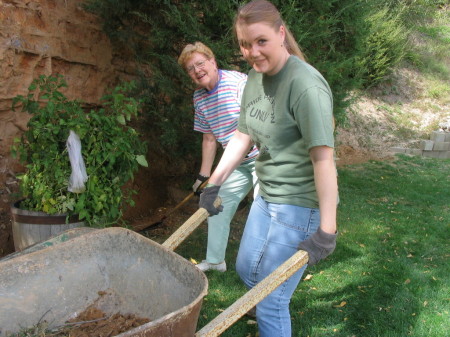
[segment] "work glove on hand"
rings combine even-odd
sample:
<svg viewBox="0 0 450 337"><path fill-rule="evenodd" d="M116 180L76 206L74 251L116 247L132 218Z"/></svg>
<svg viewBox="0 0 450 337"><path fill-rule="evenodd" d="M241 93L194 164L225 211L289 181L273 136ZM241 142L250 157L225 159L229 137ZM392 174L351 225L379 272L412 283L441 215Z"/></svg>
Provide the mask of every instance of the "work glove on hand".
<svg viewBox="0 0 450 337"><path fill-rule="evenodd" d="M200 195L199 207L203 208L207 210L210 216L216 215L223 210L223 206L221 205L216 208L214 205L214 201L215 201L218 195L219 189L220 191L220 186L217 186L213 185L208 187L208 184L207 186Z"/></svg>
<svg viewBox="0 0 450 337"><path fill-rule="evenodd" d="M209 177L198 174L197 178L195 182L192 187L193 192L197 194L198 196L201 192L202 191L198 191L198 189L202 183L209 179Z"/></svg>
<svg viewBox="0 0 450 337"><path fill-rule="evenodd" d="M308 265L310 266L314 265L320 261L320 260L324 259L334 251L336 246L336 240L337 234L330 234L325 232L319 227L317 231L307 239L299 244L299 250L303 250L308 252L309 258Z"/></svg>

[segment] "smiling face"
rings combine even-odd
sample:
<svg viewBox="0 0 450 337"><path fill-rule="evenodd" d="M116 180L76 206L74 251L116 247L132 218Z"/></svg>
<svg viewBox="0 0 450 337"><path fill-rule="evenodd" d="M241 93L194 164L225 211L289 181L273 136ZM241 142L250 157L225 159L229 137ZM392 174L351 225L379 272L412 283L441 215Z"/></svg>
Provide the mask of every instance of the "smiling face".
<svg viewBox="0 0 450 337"><path fill-rule="evenodd" d="M214 88L218 80L218 71L216 63L214 58L208 59L203 53L194 52L185 64L185 68L187 72L195 84L210 91Z"/></svg>
<svg viewBox="0 0 450 337"><path fill-rule="evenodd" d="M279 72L286 62L289 54L284 45L285 33L285 29L283 25L277 30L264 23L254 23L249 25L241 24L236 27L236 32L241 51L244 57L251 66L258 72L270 75L274 75Z"/></svg>

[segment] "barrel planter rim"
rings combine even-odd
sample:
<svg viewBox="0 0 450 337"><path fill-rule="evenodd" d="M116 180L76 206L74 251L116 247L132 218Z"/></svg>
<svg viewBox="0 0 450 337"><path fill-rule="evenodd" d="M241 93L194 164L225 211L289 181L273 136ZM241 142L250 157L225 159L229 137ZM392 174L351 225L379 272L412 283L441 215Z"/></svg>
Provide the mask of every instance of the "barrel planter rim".
<svg viewBox="0 0 450 337"><path fill-rule="evenodd" d="M85 223L81 220L79 220L78 214L71 215L65 214L49 214L39 211L31 211L20 207L20 203L25 199L23 199L11 204L12 231L15 249L20 251L34 244L45 240L66 230L79 227L84 227Z"/></svg>
<svg viewBox="0 0 450 337"><path fill-rule="evenodd" d="M12 219L17 222L22 223L37 224L35 225L44 224L54 224L69 223L80 222L78 214L70 215L67 220L67 214L60 214L62 213L54 214L48 214L44 212L38 211L31 211L20 207L20 203L25 199L22 199L12 204L11 209ZM20 214L15 210L20 210L28 212L34 214Z"/></svg>

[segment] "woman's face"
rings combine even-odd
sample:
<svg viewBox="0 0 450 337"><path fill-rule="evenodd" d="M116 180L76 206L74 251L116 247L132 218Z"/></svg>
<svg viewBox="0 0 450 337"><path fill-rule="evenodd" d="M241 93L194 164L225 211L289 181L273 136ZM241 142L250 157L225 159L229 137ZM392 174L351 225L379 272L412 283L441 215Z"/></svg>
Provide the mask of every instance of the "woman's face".
<svg viewBox="0 0 450 337"><path fill-rule="evenodd" d="M186 70L193 81L197 85L210 91L214 88L218 80L218 72L215 60L213 59L209 59L202 53L194 52L185 65Z"/></svg>
<svg viewBox="0 0 450 337"><path fill-rule="evenodd" d="M284 65L289 55L283 44L285 37L285 29L282 25L278 31L264 23L255 23L249 25L241 24L236 27L237 36L241 51L244 57L251 66L258 72L270 75L274 75L279 72Z"/></svg>

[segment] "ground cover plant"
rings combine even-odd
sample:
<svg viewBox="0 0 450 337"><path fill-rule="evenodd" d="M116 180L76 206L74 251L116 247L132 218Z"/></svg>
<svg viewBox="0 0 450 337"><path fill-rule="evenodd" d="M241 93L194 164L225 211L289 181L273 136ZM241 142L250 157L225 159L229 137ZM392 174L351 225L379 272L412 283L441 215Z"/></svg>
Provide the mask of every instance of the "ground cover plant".
<svg viewBox="0 0 450 337"><path fill-rule="evenodd" d="M340 234L336 251L330 258L307 270L292 300L291 308L294 336L401 336L436 337L449 335L450 292L449 267L450 210L448 186L450 167L450 160L401 156L392 161L376 161L339 168L340 202L338 220ZM235 218L227 258L229 271L223 274L218 272L208 272L209 292L204 302L199 321L199 327L204 326L246 292L245 288L234 270L234 263L245 216L244 211L241 217ZM206 226L202 226L176 251L187 259L203 257L206 239ZM222 335L225 336L257 336L256 322L244 316Z"/></svg>

